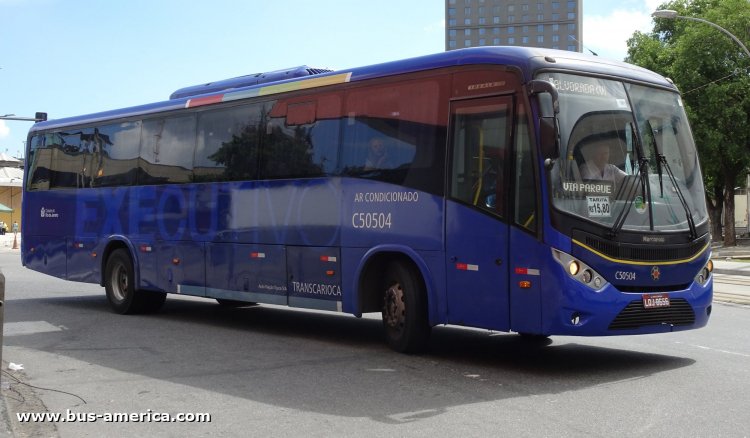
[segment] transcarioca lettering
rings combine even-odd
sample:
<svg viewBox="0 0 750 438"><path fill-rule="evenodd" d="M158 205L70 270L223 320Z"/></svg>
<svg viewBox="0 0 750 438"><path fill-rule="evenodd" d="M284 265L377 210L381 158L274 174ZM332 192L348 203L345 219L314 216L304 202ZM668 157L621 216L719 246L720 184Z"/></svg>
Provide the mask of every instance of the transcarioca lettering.
<svg viewBox="0 0 750 438"><path fill-rule="evenodd" d="M299 293L319 295L338 296L342 295L341 291L341 287L338 285L332 285L313 283L292 282L294 293Z"/></svg>

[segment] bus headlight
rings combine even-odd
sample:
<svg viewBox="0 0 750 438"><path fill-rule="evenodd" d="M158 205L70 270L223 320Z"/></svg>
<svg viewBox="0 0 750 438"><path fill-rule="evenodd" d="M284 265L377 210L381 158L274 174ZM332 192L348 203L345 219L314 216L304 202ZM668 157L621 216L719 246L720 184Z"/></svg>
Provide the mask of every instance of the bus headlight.
<svg viewBox="0 0 750 438"><path fill-rule="evenodd" d="M578 282L585 285L595 291L599 291L609 283L592 268L576 258L568 254L558 250L552 249L553 258L563 267L569 276Z"/></svg>
<svg viewBox="0 0 750 438"><path fill-rule="evenodd" d="M695 282L702 286L706 284L710 277L713 270L713 263L711 259L709 259L702 269L698 273L695 278Z"/></svg>

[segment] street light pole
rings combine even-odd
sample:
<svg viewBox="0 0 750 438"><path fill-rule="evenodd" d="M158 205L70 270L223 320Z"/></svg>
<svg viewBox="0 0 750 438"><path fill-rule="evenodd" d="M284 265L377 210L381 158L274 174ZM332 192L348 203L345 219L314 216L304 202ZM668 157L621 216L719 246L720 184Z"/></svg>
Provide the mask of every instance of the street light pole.
<svg viewBox="0 0 750 438"><path fill-rule="evenodd" d="M714 23L707 20L695 17L684 16L678 15L678 12L673 10L657 10L650 15L655 18L672 19L682 19L700 22L707 24L719 30L728 36L738 44L744 51L746 55L750 58L750 50L733 34L724 28Z"/></svg>

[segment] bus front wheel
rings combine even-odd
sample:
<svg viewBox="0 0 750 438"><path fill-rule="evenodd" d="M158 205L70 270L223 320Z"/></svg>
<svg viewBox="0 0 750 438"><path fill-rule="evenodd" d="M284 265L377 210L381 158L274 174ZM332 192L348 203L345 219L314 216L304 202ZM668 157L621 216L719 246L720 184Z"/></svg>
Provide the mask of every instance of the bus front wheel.
<svg viewBox="0 0 750 438"><path fill-rule="evenodd" d="M415 353L425 349L430 333L430 327L428 321L426 297L426 291L420 276L414 269L399 262L391 262L386 269L384 298L382 316L387 341L390 347L398 352L409 353Z"/></svg>
<svg viewBox="0 0 750 438"><path fill-rule="evenodd" d="M166 293L142 291L136 289L133 263L128 252L124 249L115 249L106 262L104 282L107 298L112 308L116 313L123 314L146 313L154 312L160 309L166 298Z"/></svg>

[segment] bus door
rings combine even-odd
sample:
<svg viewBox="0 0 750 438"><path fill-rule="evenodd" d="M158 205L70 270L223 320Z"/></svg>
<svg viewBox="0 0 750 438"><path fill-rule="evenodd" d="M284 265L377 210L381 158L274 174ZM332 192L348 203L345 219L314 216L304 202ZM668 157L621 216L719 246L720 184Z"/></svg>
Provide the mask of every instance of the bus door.
<svg viewBox="0 0 750 438"><path fill-rule="evenodd" d="M446 205L446 250L448 323L502 330L509 330L509 295L508 288L509 266L509 227L506 219L508 191L507 174L513 119L513 96L502 96L455 101L451 103L450 175Z"/></svg>

